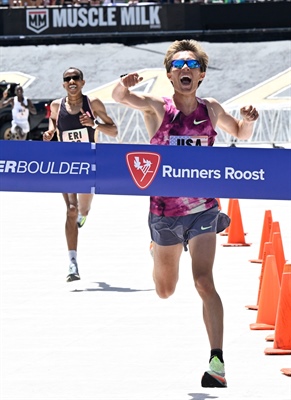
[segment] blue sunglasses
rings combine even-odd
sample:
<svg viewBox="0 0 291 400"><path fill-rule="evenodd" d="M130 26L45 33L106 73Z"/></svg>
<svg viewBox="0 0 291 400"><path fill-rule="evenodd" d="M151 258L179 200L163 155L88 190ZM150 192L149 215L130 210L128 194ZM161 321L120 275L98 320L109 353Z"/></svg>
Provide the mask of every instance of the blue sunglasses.
<svg viewBox="0 0 291 400"><path fill-rule="evenodd" d="M192 60L187 60L177 59L179 60L174 60L171 62L171 66L175 68L182 69L185 64L191 69L200 68L200 64L197 60L191 59Z"/></svg>

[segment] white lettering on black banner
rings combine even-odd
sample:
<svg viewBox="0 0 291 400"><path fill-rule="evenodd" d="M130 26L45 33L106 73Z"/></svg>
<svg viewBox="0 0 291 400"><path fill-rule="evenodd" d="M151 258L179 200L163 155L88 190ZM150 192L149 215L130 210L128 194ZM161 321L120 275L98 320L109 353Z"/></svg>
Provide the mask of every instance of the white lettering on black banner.
<svg viewBox="0 0 291 400"><path fill-rule="evenodd" d="M146 6L139 5L132 7L101 7L59 8L50 10L51 21L49 20L49 9L26 10L26 28L38 34L49 28L60 28L113 27L121 26L128 27L144 26L153 29L161 29L161 24L159 14L160 6Z"/></svg>
<svg viewBox="0 0 291 400"><path fill-rule="evenodd" d="M116 8L112 8L110 7L106 8L107 12L107 17L104 12L105 8L89 8L89 9L81 7L82 8L71 8L53 9L53 28L66 27L84 27L88 26L92 27L101 26L116 26L117 24L115 17Z"/></svg>
<svg viewBox="0 0 291 400"><path fill-rule="evenodd" d="M160 8L159 6L151 6L147 7L143 6L139 6L135 7L127 7L121 8L121 26L133 26L140 25L154 27L159 29L161 25L160 20L158 13Z"/></svg>

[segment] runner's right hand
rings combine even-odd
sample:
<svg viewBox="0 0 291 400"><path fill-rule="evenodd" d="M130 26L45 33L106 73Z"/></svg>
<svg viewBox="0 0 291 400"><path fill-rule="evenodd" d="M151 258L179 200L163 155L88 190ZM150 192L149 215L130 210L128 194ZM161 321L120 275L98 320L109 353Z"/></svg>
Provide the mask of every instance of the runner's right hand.
<svg viewBox="0 0 291 400"><path fill-rule="evenodd" d="M53 130L47 130L49 131L45 131L43 134L43 141L49 141L53 138L55 131Z"/></svg>

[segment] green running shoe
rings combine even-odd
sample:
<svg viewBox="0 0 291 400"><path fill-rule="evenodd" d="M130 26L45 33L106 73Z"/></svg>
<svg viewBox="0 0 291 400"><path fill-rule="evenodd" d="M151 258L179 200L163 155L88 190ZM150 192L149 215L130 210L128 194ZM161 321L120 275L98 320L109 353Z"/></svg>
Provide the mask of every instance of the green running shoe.
<svg viewBox="0 0 291 400"><path fill-rule="evenodd" d="M85 223L87 217L85 216L81 216L83 215L79 214L77 220L77 224L80 229Z"/></svg>
<svg viewBox="0 0 291 400"><path fill-rule="evenodd" d="M211 360L209 366L209 370L204 373L201 383L202 387L227 387L227 383L225 378L225 374L224 363L221 362L217 356L214 356Z"/></svg>

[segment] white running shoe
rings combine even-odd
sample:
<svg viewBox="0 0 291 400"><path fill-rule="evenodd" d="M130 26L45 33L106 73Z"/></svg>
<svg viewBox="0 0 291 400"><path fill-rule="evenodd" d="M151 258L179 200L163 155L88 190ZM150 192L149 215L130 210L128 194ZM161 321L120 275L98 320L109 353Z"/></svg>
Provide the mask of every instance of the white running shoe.
<svg viewBox="0 0 291 400"><path fill-rule="evenodd" d="M69 266L69 271L66 280L67 282L71 282L76 280L80 280L80 276L78 270L78 266L76 261L73 257Z"/></svg>

